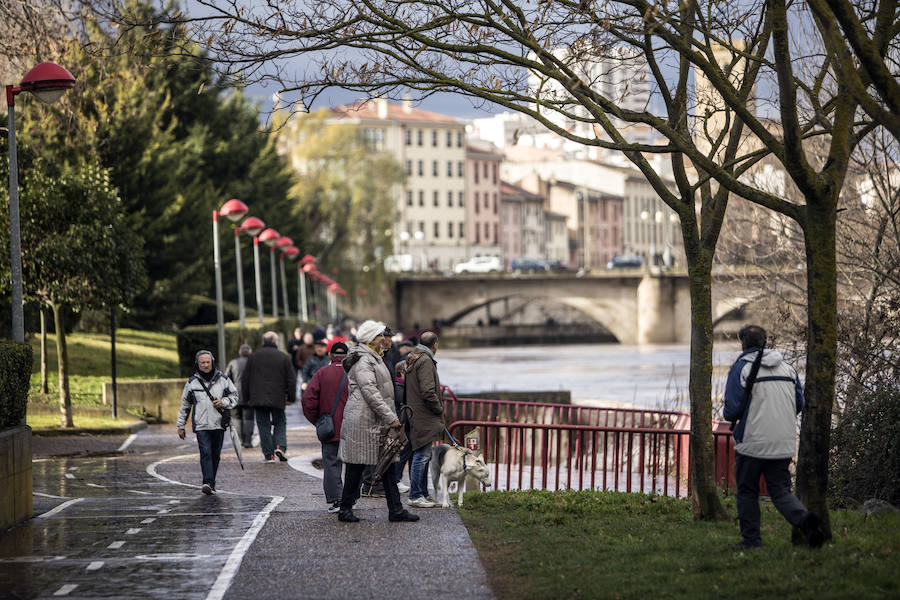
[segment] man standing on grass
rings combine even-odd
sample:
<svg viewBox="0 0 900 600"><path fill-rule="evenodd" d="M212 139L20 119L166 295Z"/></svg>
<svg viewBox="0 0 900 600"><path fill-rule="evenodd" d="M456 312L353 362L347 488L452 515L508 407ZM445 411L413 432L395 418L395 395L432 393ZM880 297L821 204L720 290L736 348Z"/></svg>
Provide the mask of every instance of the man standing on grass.
<svg viewBox="0 0 900 600"><path fill-rule="evenodd" d="M759 478L764 475L772 503L788 522L798 527L811 547L820 547L825 540L818 515L809 512L791 492L790 462L796 451L798 436L796 415L802 411L805 401L802 385L795 369L783 361L782 355L774 349L765 349L767 338L765 330L757 325L748 325L738 332L743 352L731 368L726 384L724 418L733 422L739 421L733 433L736 454L737 504L742 541L734 545L734 549L758 548L762 545L760 531Z"/></svg>
<svg viewBox="0 0 900 600"><path fill-rule="evenodd" d="M177 431L180 438L185 439L185 425L190 414L193 428L198 442L202 475L202 492L208 496L216 493L216 477L224 436L223 414L238 404L238 392L231 380L215 368L215 363L212 353L202 349L195 355L194 374L183 387L181 409L177 418Z"/></svg>
<svg viewBox="0 0 900 600"><path fill-rule="evenodd" d="M263 346L258 350L251 354L242 373L241 389L247 403L253 408L260 437L260 446L266 463L273 463L276 455L281 462L287 462L286 452L287 446L285 405L295 402L296 373L290 357L277 348L278 335L272 330L263 334Z"/></svg>

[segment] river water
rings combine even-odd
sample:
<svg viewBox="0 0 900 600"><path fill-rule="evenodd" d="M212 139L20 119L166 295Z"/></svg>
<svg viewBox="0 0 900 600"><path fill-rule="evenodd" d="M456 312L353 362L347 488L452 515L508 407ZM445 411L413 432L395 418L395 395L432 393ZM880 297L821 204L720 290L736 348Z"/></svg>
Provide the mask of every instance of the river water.
<svg viewBox="0 0 900 600"><path fill-rule="evenodd" d="M689 345L663 345L631 346L615 344L521 346L439 350L436 357L442 383L451 387L458 394L497 391L518 391L571 390L573 403L590 405L623 406L671 410L688 410ZM739 354L740 346L734 342L719 342L714 347L713 394L723 395L727 369Z"/></svg>

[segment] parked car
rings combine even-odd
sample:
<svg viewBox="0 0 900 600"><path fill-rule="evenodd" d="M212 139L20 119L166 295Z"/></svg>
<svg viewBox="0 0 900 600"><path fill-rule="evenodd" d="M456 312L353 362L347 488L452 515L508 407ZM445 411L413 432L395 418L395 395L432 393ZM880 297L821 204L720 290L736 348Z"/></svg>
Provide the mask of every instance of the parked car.
<svg viewBox="0 0 900 600"><path fill-rule="evenodd" d="M548 268L552 271L567 271L568 267L567 263L561 260L552 260L547 262Z"/></svg>
<svg viewBox="0 0 900 600"><path fill-rule="evenodd" d="M515 258L511 260L510 267L512 271L533 272L547 272L550 268L547 262L539 259L525 258Z"/></svg>
<svg viewBox="0 0 900 600"><path fill-rule="evenodd" d="M503 270L503 264L501 259L496 256L479 256L471 258L467 261L458 264L454 266L454 272L458 274L473 273L484 273L499 272Z"/></svg>
<svg viewBox="0 0 900 600"><path fill-rule="evenodd" d="M639 268L643 265L643 258L638 255L632 255L624 254L614 256L607 264L607 269L616 269Z"/></svg>

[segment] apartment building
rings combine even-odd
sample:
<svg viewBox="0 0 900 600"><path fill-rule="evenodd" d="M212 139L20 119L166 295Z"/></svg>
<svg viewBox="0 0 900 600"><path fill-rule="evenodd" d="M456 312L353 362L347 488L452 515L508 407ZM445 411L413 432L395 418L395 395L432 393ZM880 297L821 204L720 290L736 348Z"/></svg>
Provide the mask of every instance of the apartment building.
<svg viewBox="0 0 900 600"><path fill-rule="evenodd" d="M397 190L397 221L394 232L394 254L413 257L412 263L419 267L446 270L469 257L466 218L466 173L467 149L464 123L452 117L412 107L410 102L396 103L381 99L330 108L332 119L358 126L373 151L390 151L405 169L408 177L407 182Z"/></svg>
<svg viewBox="0 0 900 600"><path fill-rule="evenodd" d="M500 236L500 204L501 184L499 173L503 155L492 145L481 142L470 142L467 149L466 190L466 207L468 248L470 256L502 256Z"/></svg>
<svg viewBox="0 0 900 600"><path fill-rule="evenodd" d="M521 187L502 181L500 206L501 220L500 226L504 265L509 269L512 260L518 258L527 258L545 260L547 247L546 240L547 230L544 207L544 197L530 192Z"/></svg>

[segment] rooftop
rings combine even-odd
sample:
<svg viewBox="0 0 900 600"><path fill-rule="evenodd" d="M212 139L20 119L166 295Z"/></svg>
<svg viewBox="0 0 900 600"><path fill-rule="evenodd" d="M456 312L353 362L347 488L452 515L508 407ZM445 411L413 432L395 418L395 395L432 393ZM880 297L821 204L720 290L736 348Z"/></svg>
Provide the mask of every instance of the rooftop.
<svg viewBox="0 0 900 600"><path fill-rule="evenodd" d="M347 104L329 108L329 112L336 118L344 118L364 120L379 120L386 121L390 120L410 122L452 124L462 125L462 121L450 116L416 108L407 102L399 103L381 99L359 101L353 104Z"/></svg>

